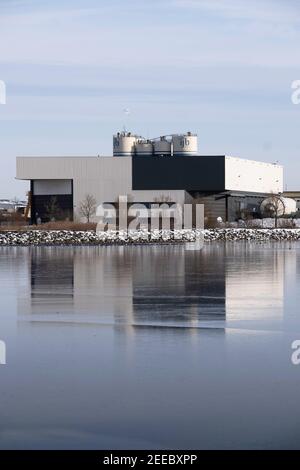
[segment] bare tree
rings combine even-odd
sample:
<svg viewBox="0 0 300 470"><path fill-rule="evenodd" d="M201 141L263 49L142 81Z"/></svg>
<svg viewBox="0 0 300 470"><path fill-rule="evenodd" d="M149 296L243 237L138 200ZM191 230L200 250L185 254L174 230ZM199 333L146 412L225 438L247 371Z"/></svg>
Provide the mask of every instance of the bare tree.
<svg viewBox="0 0 300 470"><path fill-rule="evenodd" d="M97 203L96 199L90 194L86 194L84 199L83 200L80 204L79 209L79 214L86 219L86 222L89 223L92 216L96 213Z"/></svg>
<svg viewBox="0 0 300 470"><path fill-rule="evenodd" d="M286 210L285 204L283 200L279 194L272 194L264 201L263 202L262 211L265 216L271 217L275 219L275 228L278 228L278 219L279 217L284 215Z"/></svg>

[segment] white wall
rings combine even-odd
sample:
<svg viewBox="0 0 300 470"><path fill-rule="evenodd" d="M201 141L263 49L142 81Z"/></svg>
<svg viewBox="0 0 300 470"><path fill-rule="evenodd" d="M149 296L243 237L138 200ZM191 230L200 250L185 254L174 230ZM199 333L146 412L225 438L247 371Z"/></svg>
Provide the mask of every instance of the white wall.
<svg viewBox="0 0 300 470"><path fill-rule="evenodd" d="M225 159L225 186L226 190L251 192L260 193L279 193L283 192L283 166L267 163L259 162L226 156Z"/></svg>

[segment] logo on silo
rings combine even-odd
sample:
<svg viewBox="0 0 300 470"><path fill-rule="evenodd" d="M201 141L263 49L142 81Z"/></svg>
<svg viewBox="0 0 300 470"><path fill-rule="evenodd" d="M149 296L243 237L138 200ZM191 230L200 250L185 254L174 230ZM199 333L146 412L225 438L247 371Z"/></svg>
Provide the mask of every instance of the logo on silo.
<svg viewBox="0 0 300 470"><path fill-rule="evenodd" d="M2 80L0 80L0 104L6 104L6 85L4 81Z"/></svg>

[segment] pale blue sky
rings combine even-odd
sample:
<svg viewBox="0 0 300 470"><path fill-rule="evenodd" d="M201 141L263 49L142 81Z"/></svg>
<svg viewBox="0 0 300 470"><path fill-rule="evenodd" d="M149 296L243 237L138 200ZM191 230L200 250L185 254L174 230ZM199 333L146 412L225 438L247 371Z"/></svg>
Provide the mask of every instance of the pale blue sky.
<svg viewBox="0 0 300 470"><path fill-rule="evenodd" d="M300 78L300 0L69 0L0 0L0 78L7 84L7 105L0 105L0 197L24 195L28 185L14 180L16 155L110 155L112 151L112 134L124 126L147 137L189 130L199 134L199 154L225 154L272 162L278 161L285 166L286 182L289 189L300 189L300 141L299 137L300 107L291 103L291 82ZM124 115L124 108L130 108L130 116Z"/></svg>

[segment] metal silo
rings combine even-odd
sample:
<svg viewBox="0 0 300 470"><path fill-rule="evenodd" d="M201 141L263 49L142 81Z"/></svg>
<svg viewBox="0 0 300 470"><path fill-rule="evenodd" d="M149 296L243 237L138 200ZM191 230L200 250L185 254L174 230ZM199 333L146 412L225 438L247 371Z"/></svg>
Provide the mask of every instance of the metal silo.
<svg viewBox="0 0 300 470"><path fill-rule="evenodd" d="M160 137L160 139L154 141L154 154L158 156L170 156L171 154L171 141L166 139L166 137Z"/></svg>
<svg viewBox="0 0 300 470"><path fill-rule="evenodd" d="M137 136L133 135L129 132L126 133L124 132L120 133L117 133L117 134L113 136L113 156L119 157L124 156L133 156L135 152L135 145L137 140Z"/></svg>
<svg viewBox="0 0 300 470"><path fill-rule="evenodd" d="M149 140L139 140L136 142L135 149L135 154L138 156L152 156L153 154L153 143Z"/></svg>
<svg viewBox="0 0 300 470"><path fill-rule="evenodd" d="M190 155L197 155L198 149L197 140L197 135L190 132L189 132L185 134L177 134L172 136L173 148L173 155L175 156Z"/></svg>

